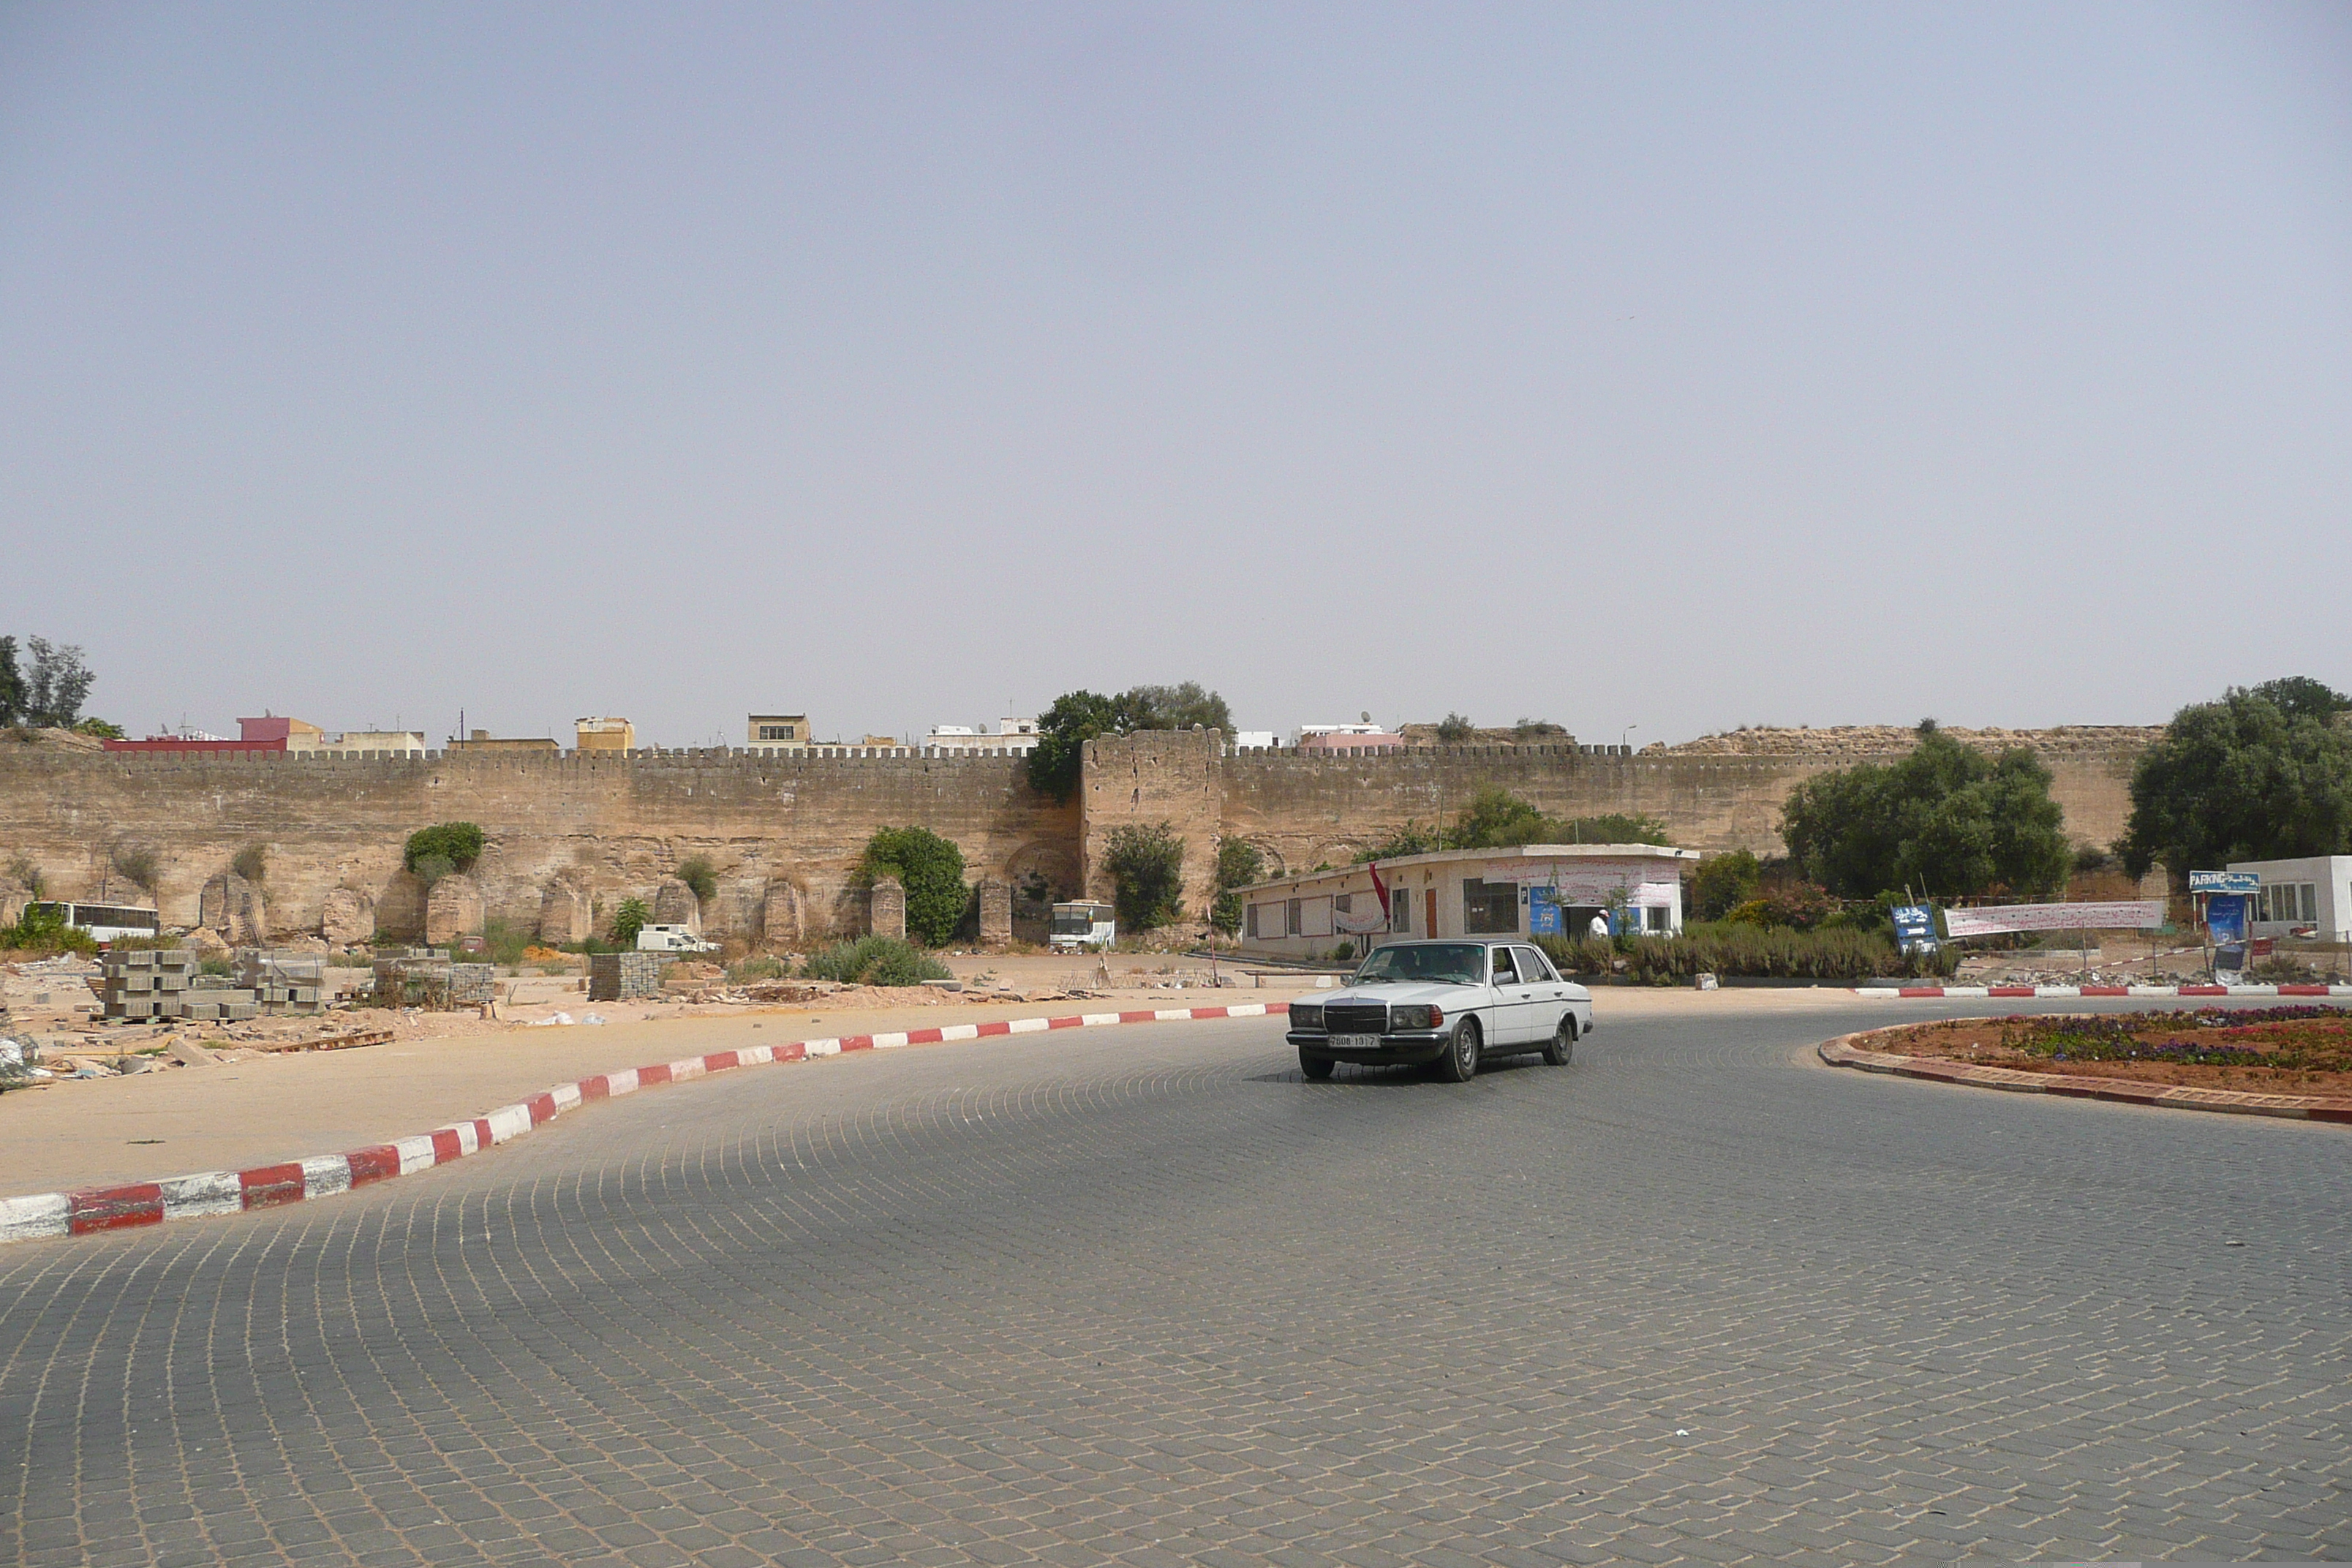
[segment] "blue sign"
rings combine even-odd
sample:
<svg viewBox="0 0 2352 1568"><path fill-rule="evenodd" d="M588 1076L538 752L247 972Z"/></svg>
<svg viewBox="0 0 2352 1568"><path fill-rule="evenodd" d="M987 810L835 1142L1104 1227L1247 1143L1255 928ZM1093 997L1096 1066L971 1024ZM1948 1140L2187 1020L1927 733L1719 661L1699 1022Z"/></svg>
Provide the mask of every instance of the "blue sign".
<svg viewBox="0 0 2352 1568"><path fill-rule="evenodd" d="M2216 944L2234 944L2246 941L2249 898L2239 894L2215 894L2207 899L2205 912L2206 923Z"/></svg>
<svg viewBox="0 0 2352 1568"><path fill-rule="evenodd" d="M1897 937L1898 950L1906 952L1917 948L1934 949L1937 945L1933 909L1923 905L1894 906L1891 912Z"/></svg>
<svg viewBox="0 0 2352 1568"><path fill-rule="evenodd" d="M1529 935L1565 935L1563 915L1556 889L1545 887L1532 887L1529 890Z"/></svg>
<svg viewBox="0 0 2352 1568"><path fill-rule="evenodd" d="M2258 894L2261 886L2259 873L2248 871L2193 871L2189 872L2189 889L2191 893Z"/></svg>

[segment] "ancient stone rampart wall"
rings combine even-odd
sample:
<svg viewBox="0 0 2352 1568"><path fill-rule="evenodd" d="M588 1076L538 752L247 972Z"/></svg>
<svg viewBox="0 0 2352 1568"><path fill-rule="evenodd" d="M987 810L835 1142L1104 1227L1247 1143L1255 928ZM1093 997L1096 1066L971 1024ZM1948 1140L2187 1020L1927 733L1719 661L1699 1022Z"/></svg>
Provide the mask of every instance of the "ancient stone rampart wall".
<svg viewBox="0 0 2352 1568"><path fill-rule="evenodd" d="M864 907L849 880L864 842L877 826L920 822L959 842L974 873L1015 881L1034 868L1066 886L1076 879L1077 810L1036 796L1015 758L761 756L734 752L465 754L356 758L293 753L101 754L19 745L0 748L0 865L20 854L40 868L54 897L134 896L110 868L120 845L152 848L163 869L157 898L166 924L194 924L202 888L247 844L266 845L270 921L282 932L319 931L330 894L348 887L373 897L379 926L394 934L423 927L424 893L400 868L404 841L416 827L456 819L480 824L488 840L476 873L489 915L536 927L548 888L559 880L583 884L606 921L621 897L646 897L688 857L707 856L718 869L719 890L703 917L715 934L758 936L772 883L795 885L811 927L856 929Z"/></svg>
<svg viewBox="0 0 2352 1568"><path fill-rule="evenodd" d="M601 931L622 897L647 898L691 856L709 858L719 883L701 919L714 937L788 942L864 929L865 900L851 879L863 844L878 826L919 823L958 842L973 878L1019 885L1040 872L1057 893L1110 891L1102 857L1119 825L1169 821L1186 840L1186 908L1207 904L1219 837L1238 835L1262 847L1274 871L1343 863L1398 826L1449 820L1482 785L1499 784L1559 817L1622 812L1657 816L1687 847L1777 852L1779 807L1797 782L1829 766L1895 756L1640 752L1570 745L1339 752L1228 752L1213 731L1107 737L1088 744L1078 799L1060 805L1030 790L1020 757L760 755L740 752L348 756L290 753L121 754L30 745L0 745L0 880L16 855L39 867L54 896L135 897L111 868L121 848L151 850L162 869L158 898L167 925L195 924L202 889L247 844L266 846L268 920L278 934L347 929L357 894L386 935L423 931L425 890L400 868L403 841L416 827L456 819L480 824L488 844L474 876L488 915L534 928L545 918L574 935L583 918ZM2123 833L2134 749L2040 750L2077 841L2106 845Z"/></svg>

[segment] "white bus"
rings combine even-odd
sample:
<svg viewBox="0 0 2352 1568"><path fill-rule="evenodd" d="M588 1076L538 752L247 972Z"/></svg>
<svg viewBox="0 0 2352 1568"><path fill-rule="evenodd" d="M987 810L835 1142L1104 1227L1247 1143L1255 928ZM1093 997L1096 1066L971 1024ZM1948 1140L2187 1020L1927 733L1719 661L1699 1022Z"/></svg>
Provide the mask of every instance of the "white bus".
<svg viewBox="0 0 2352 1568"><path fill-rule="evenodd" d="M1049 948L1058 952L1108 949L1117 942L1115 907L1109 904L1087 901L1068 901L1051 905L1049 930Z"/></svg>
<svg viewBox="0 0 2352 1568"><path fill-rule="evenodd" d="M160 935L160 914L157 909L84 902L45 901L30 905L32 911L61 919L67 926L85 931L96 942L106 943L131 938L153 938Z"/></svg>

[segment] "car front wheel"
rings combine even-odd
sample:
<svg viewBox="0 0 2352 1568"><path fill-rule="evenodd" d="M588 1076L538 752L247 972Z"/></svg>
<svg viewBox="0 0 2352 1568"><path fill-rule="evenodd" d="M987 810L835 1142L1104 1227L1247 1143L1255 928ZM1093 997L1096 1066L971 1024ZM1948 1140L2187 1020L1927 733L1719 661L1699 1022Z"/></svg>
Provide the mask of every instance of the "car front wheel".
<svg viewBox="0 0 2352 1568"><path fill-rule="evenodd" d="M1324 1080L1331 1079L1334 1073L1335 1062L1330 1058L1311 1055L1303 1050L1300 1054L1300 1068L1304 1076L1310 1080Z"/></svg>
<svg viewBox="0 0 2352 1568"><path fill-rule="evenodd" d="M1577 1026L1573 1015L1563 1016L1557 1031L1543 1051L1543 1058L1547 1064L1557 1067L1569 1065L1572 1058L1577 1035Z"/></svg>
<svg viewBox="0 0 2352 1568"><path fill-rule="evenodd" d="M1470 1081L1479 1069L1480 1038L1477 1023L1474 1019L1465 1017L1457 1023L1448 1041L1446 1050L1438 1064L1441 1075L1446 1080L1457 1083Z"/></svg>

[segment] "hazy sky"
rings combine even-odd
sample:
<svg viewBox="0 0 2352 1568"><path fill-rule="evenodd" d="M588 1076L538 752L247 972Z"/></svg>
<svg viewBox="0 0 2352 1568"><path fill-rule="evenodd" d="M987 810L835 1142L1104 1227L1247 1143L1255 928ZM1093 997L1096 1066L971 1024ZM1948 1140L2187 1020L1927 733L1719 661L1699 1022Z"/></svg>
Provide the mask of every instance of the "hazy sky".
<svg viewBox="0 0 2352 1568"><path fill-rule="evenodd" d="M2352 689L2352 5L8 5L0 19L0 630L84 644L100 677L89 708L138 732L273 710L324 724L563 734L579 714L626 714L651 743L740 742L745 712L808 710L822 733L905 732L1034 710L1066 689L1201 679L1253 729L1329 720L1548 717L1593 742L1678 740L1745 722L2150 722L2227 686L2299 671Z"/></svg>

